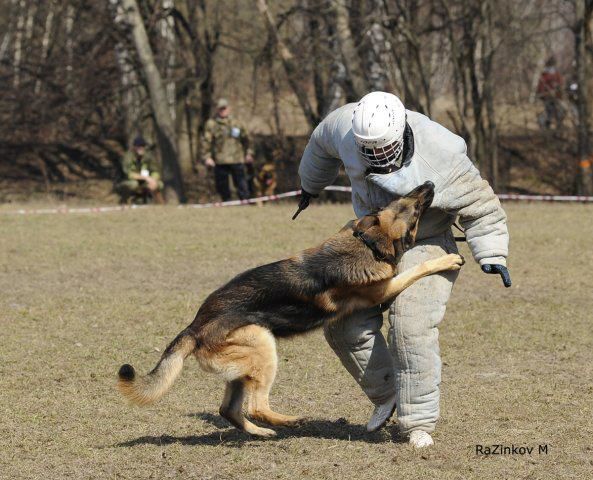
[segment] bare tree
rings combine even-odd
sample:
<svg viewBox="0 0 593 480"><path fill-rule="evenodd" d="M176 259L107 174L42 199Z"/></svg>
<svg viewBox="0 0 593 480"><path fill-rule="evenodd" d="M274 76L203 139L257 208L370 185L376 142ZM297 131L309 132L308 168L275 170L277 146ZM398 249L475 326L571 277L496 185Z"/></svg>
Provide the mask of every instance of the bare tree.
<svg viewBox="0 0 593 480"><path fill-rule="evenodd" d="M347 74L347 83L348 89L347 96L349 101L356 101L362 97L367 91L367 84L365 78L361 60L360 52L357 48L351 27L350 26L351 22L348 5L345 0L331 0L333 13L335 19L336 35Z"/></svg>
<svg viewBox="0 0 593 480"><path fill-rule="evenodd" d="M383 0L373 0L370 2L360 2L370 4L371 11L367 14L368 24L363 35L362 45L365 50L361 55L364 60L365 69L369 89L377 91L384 91L388 88L389 80L387 71L389 63L389 53L391 45L387 37L385 26L387 15L385 5ZM356 9L362 11L362 4Z"/></svg>
<svg viewBox="0 0 593 480"><path fill-rule="evenodd" d="M20 86L21 76L21 67L23 44L23 39L25 23L25 17L27 4L25 0L19 0L18 5L18 10L15 35L14 50L14 60L13 62L14 74L13 84L16 89Z"/></svg>
<svg viewBox="0 0 593 480"><path fill-rule="evenodd" d="M263 20L281 60L289 83L294 93L297 97L298 101L309 124L313 127L320 121L319 117L312 107L307 90L303 85L300 76L300 68L295 62L293 54L282 39L278 31L275 18L270 10L266 0L256 0L257 8L262 16Z"/></svg>
<svg viewBox="0 0 593 480"><path fill-rule="evenodd" d="M175 125L170 112L166 92L160 72L157 68L152 50L136 0L122 0L121 2L127 21L131 28L131 32L138 57L143 69L151 99L151 103L154 114L158 145L161 155L166 196L173 201L185 202L186 200L178 159L178 149Z"/></svg>
<svg viewBox="0 0 593 480"><path fill-rule="evenodd" d="M14 20L18 3L17 4L17 0L10 0L11 2L7 21L8 25L2 37L2 41L0 43L0 61L4 61L5 57L8 53L10 44L13 36L14 36L14 30L15 24Z"/></svg>
<svg viewBox="0 0 593 480"><path fill-rule="evenodd" d="M577 152L578 169L577 192L584 195L593 195L593 161L591 139L591 118L593 95L593 81L591 77L593 73L593 0L574 0L575 21L572 27L575 41L575 55L578 90Z"/></svg>
<svg viewBox="0 0 593 480"><path fill-rule="evenodd" d="M74 46L73 31L75 18L75 6L69 3L66 8L66 15L65 28L66 40L67 60L66 71L68 92L71 93L73 86L72 77L74 53Z"/></svg>
<svg viewBox="0 0 593 480"><path fill-rule="evenodd" d="M198 154L198 138L203 126L212 113L214 85L213 81L214 57L219 47L221 30L219 10L220 6L216 4L211 11L205 0L184 0L176 2L176 6L171 10L171 14L175 21L175 26L178 49L178 67L180 75L176 83L177 111L177 129L180 135L180 143L181 163L185 176L195 162Z"/></svg>
<svg viewBox="0 0 593 480"><path fill-rule="evenodd" d="M457 117L452 119L457 123L457 129L468 139L472 157L478 162L483 176L488 179L496 190L498 186L497 127L494 110L493 68L495 57L503 38L497 38L494 29L495 17L495 9L500 8L493 1L467 0L452 2L440 0L439 11L443 28L447 32L453 68L453 80Z"/></svg>
<svg viewBox="0 0 593 480"><path fill-rule="evenodd" d="M50 39L52 34L52 30L54 21L54 17L56 6L55 0L50 0L48 3L48 7L46 17L41 44L40 67L42 69L44 64L47 59L49 48ZM39 95L41 91L41 80L38 78L35 83L35 87L34 91L36 95Z"/></svg>

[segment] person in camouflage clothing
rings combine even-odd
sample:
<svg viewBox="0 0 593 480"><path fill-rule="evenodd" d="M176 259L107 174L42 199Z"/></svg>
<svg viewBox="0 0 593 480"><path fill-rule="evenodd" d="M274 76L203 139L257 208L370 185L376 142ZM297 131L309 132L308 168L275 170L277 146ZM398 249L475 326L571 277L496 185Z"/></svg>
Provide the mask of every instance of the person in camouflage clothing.
<svg viewBox="0 0 593 480"><path fill-rule="evenodd" d="M124 179L116 185L116 190L120 196L122 203L126 203L133 198L143 198L152 197L156 203L162 204L164 201L162 195L163 184L160 179L160 175L158 171L156 162L153 155L146 150L146 142L143 137L138 137L134 140L132 149L125 153L122 162L122 168Z"/></svg>
<svg viewBox="0 0 593 480"><path fill-rule="evenodd" d="M217 103L217 112L215 118L208 120L205 126L203 142L204 162L208 168L214 168L215 183L217 192L223 201L228 201L231 197L228 175L232 177L234 186L240 199L245 199L249 197L249 191L246 178L245 163L253 164L253 153L250 147L250 141L248 133L244 126L230 115L231 111L227 99L219 99Z"/></svg>

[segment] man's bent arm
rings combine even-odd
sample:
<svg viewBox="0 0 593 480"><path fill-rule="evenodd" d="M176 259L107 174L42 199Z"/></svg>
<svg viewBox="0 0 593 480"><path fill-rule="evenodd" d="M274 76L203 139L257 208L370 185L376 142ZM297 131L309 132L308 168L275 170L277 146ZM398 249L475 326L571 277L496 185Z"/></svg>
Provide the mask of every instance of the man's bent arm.
<svg viewBox="0 0 593 480"><path fill-rule="evenodd" d="M341 160L329 154L331 139L328 135L326 126L323 121L314 131L302 156L298 171L301 181L301 185L304 190L313 195L317 195L327 186L332 184L338 175Z"/></svg>
<svg viewBox="0 0 593 480"><path fill-rule="evenodd" d="M457 213L461 224L464 229L468 244L474 257L481 265L490 264L497 264L506 266L506 259L508 252L509 235L506 223L506 215L499 200L486 180L482 179L477 169L465 154L459 154L463 157L446 181L446 186L443 191L442 205L448 211Z"/></svg>

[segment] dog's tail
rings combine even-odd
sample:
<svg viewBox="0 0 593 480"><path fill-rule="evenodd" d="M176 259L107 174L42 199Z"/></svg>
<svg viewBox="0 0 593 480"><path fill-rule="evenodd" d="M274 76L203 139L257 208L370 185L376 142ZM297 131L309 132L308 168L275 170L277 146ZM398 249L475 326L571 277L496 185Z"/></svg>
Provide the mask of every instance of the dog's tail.
<svg viewBox="0 0 593 480"><path fill-rule="evenodd" d="M119 367L117 389L131 402L138 405L146 405L151 404L158 400L167 392L181 372L185 358L195 350L197 342L193 334L184 329L170 344L153 370L145 376L138 376L132 366L128 364Z"/></svg>

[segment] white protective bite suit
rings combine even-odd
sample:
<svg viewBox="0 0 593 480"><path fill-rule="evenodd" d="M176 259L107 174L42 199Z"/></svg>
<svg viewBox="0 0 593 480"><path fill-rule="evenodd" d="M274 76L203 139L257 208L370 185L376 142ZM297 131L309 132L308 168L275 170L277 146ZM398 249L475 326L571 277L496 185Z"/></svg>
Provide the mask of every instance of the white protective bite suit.
<svg viewBox="0 0 593 480"><path fill-rule="evenodd" d="M509 239L506 224L506 216L497 197L467 156L465 140L421 114L407 110L407 122L413 135L413 154L410 150L400 169L388 174L367 173L367 167L358 154L352 131L352 114L356 104L352 103L339 108L327 116L314 131L303 154L299 169L302 188L315 196L336 179L342 162L352 184L352 202L357 218L389 204L395 197L404 195L429 179L435 184L435 196L431 206L421 218L415 246L404 254L398 267L402 272L430 258L457 252L451 226L457 215L465 230L467 241L475 260L482 264L506 264ZM382 316L379 307L358 313L325 329L326 339L349 372L354 377L370 400L378 406L396 393L398 423L403 434L414 430L433 431L439 414L439 390L441 366L437 328L443 317L457 272L446 272L423 278L403 292L389 308L389 350L381 332Z"/></svg>

